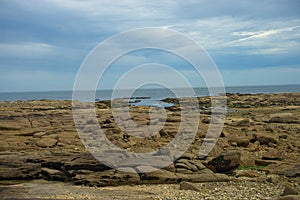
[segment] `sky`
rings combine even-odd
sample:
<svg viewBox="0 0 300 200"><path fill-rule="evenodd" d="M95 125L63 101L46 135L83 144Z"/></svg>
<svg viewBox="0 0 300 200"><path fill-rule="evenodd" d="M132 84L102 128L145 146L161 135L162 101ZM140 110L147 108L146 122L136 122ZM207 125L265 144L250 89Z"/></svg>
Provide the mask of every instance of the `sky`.
<svg viewBox="0 0 300 200"><path fill-rule="evenodd" d="M0 0L0 92L27 91L72 90L77 73L86 56L101 42L112 36L121 32L144 27L157 27L174 30L187 35L205 49L219 70L226 86L262 85L300 84L300 0L245 0L241 1L229 0L206 1L202 0L175 0L151 1L129 0L120 1L100 0L29 0L25 1L11 0ZM157 62L171 66L188 79L195 88L205 86L200 76L195 74L191 66L185 61L167 52L146 50L138 52L133 52L120 58L106 72L104 77L98 85L102 88L113 88L114 84L122 75L125 69L149 62ZM149 70L142 76L157 76L158 72ZM163 72L159 73L163 76L168 76Z"/></svg>

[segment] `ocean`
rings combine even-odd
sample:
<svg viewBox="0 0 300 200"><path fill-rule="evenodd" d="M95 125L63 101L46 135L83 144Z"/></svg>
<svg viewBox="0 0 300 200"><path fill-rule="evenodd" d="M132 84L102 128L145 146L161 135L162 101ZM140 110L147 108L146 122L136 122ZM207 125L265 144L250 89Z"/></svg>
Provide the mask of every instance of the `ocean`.
<svg viewBox="0 0 300 200"><path fill-rule="evenodd" d="M168 89L163 88L151 89L144 89L146 88L136 90L131 97L125 96L126 91L119 91L117 98L130 98L139 101L133 105L156 105L169 106L159 100L170 97L176 97L172 91ZM61 100L72 100L72 91L46 91L44 92L10 92L0 93L0 101L6 101L29 100L38 100L42 99ZM300 85L276 85L274 86L250 86L230 87L226 87L225 89L227 93L253 94L263 93L267 94L274 93L279 93L300 92ZM112 90L98 90L95 94L95 101L111 99ZM198 97L210 95L207 88L194 88L195 93ZM186 89L182 88L175 89L178 97L186 97Z"/></svg>

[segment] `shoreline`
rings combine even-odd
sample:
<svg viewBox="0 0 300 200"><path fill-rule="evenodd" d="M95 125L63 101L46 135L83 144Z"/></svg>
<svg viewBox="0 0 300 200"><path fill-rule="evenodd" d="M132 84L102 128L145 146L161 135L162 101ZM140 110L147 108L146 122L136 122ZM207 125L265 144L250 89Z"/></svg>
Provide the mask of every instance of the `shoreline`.
<svg viewBox="0 0 300 200"><path fill-rule="evenodd" d="M38 91L16 92L0 92L0 101L27 100L52 99L50 100L72 100L72 90L68 91ZM278 94L287 92L292 93L296 92L300 92L300 85L284 85L262 86L244 86L226 87L225 90L226 93L257 94ZM144 89L139 89L135 90L135 96L140 97L151 97L152 100L158 100L169 97L173 97L174 95L169 89L163 88L150 89L149 87ZM107 100L111 99L111 96L114 90L96 90L95 96L95 100ZM196 96L201 97L209 95L208 88L193 88ZM128 94L123 92L128 90L117 90L120 92L116 98L128 98ZM173 88L181 96L186 96L185 90L181 88ZM83 95L84 93L87 91L83 91Z"/></svg>

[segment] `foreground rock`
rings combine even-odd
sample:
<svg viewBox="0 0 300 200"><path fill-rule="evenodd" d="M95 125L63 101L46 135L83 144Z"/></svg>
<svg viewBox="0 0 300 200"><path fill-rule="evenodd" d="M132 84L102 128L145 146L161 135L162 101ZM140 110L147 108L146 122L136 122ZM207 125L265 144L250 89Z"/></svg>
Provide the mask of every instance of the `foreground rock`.
<svg viewBox="0 0 300 200"><path fill-rule="evenodd" d="M280 196L284 189L282 186L278 187L279 186L269 183L261 183L250 181L229 182L215 183L193 183L183 182L179 184L142 185L132 186L128 185L111 187L105 187L99 188L95 187L75 186L65 183L57 182L53 181L49 182L47 181L38 180L19 184L5 185L0 186L1 195L1 199L52 199L56 200L63 199L77 199L81 200L92 199L108 200L115 199L123 200L124 199L142 200L159 199L163 200L174 199L172 200L189 199L201 200L204 199L220 200L259 199L296 199L300 196L294 195Z"/></svg>
<svg viewBox="0 0 300 200"><path fill-rule="evenodd" d="M229 151L224 153L223 153L219 156L213 159L206 164L206 166L210 169L215 172L222 173L229 172L235 169L240 165L241 161L241 153L237 151Z"/></svg>

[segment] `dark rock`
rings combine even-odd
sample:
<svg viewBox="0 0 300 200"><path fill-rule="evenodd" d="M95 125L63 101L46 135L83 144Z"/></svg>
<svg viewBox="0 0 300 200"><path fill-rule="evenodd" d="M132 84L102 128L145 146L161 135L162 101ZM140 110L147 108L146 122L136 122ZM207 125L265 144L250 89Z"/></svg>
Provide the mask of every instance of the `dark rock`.
<svg viewBox="0 0 300 200"><path fill-rule="evenodd" d="M221 173L228 172L238 167L241 161L241 153L237 151L232 150L221 154L221 155L213 159L206 164L206 168L207 167L213 171L216 172Z"/></svg>
<svg viewBox="0 0 300 200"><path fill-rule="evenodd" d="M63 172L58 170L46 168L42 168L41 171L41 173L45 179L50 180L63 181L68 177Z"/></svg>
<svg viewBox="0 0 300 200"><path fill-rule="evenodd" d="M284 191L283 192L280 196L294 195L298 195L300 193L292 187L290 185L286 184L284 187Z"/></svg>
<svg viewBox="0 0 300 200"><path fill-rule="evenodd" d="M111 169L111 168L101 163L97 160L95 159L91 159L81 158L73 161L65 162L64 162L63 166L65 170L84 170L99 171L103 171Z"/></svg>
<svg viewBox="0 0 300 200"><path fill-rule="evenodd" d="M27 156L21 153L10 153L12 154L0 155L0 179L3 180L11 180L30 179L39 178L40 171L42 166L38 163L33 163L27 162Z"/></svg>

